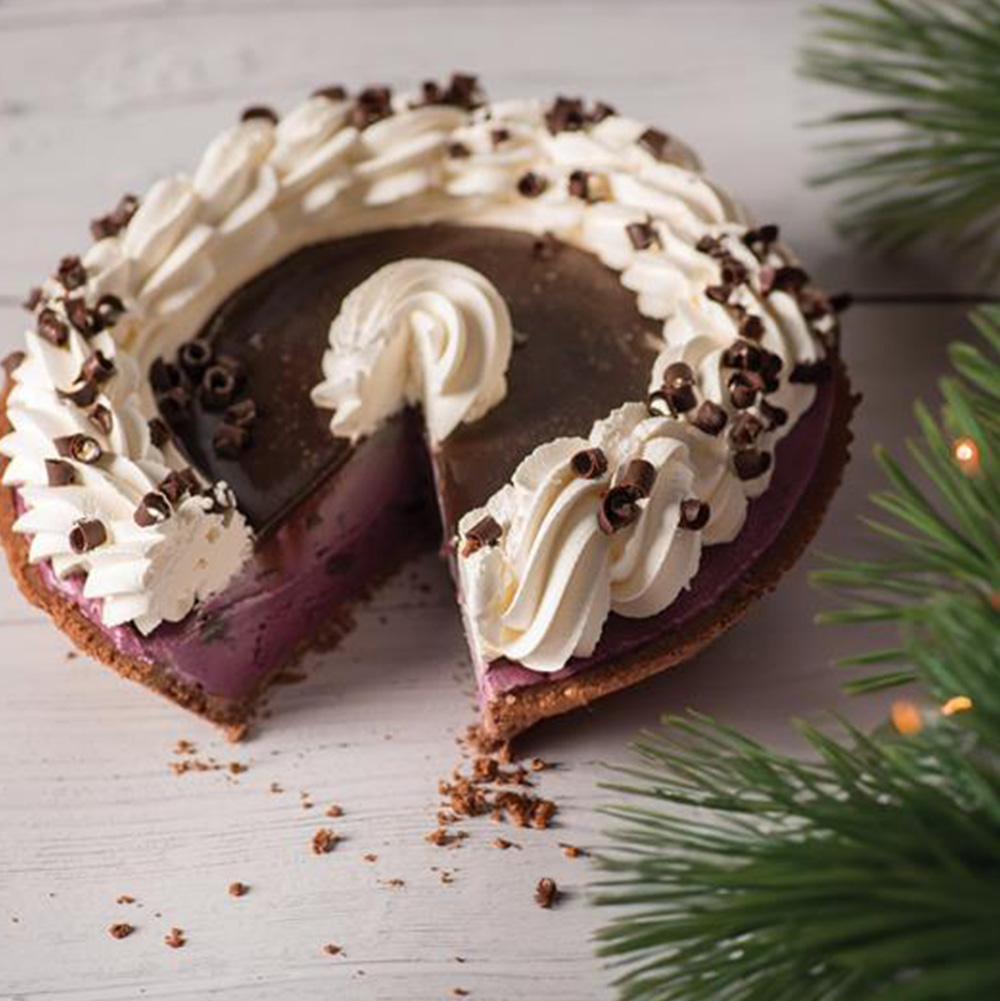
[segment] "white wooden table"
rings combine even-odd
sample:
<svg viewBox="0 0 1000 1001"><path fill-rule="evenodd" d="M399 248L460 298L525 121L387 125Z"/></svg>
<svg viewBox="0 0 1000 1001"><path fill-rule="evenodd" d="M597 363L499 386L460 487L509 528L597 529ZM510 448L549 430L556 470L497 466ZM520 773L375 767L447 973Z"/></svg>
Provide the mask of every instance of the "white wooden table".
<svg viewBox="0 0 1000 1001"><path fill-rule="evenodd" d="M207 725L80 659L67 659L68 642L22 601L5 574L0 574L0 999L400 999L443 999L460 987L478 999L541 998L570 1001L611 997L610 976L592 956L592 931L608 916L587 904L588 863L564 858L557 843L600 844L601 761L620 760L629 738L664 712L696 707L785 745L791 741L785 720L835 706L871 723L880 707L841 698L831 658L864 643L864 636L814 627L810 619L822 602L804 583L812 556L740 627L691 664L581 714L538 728L524 748L561 763L541 787L562 806L557 830L508 834L523 850L497 851L491 823L473 825L466 847L452 852L424 843L437 809L436 781L456 763L455 737L471 719L468 664L445 570L429 557L380 592L340 650L312 658L309 681L277 691L269 723L244 747L227 747ZM805 26L800 2L777 0L450 3L443 0L6 0L0 3L0 354L12 349L25 320L15 303L65 252L85 246L87 220L168 170L187 168L210 137L252 100L288 107L318 84L383 80L401 85L457 68L479 71L494 95L589 93L674 131L698 147L714 175L740 194L763 221L778 220L813 272L834 290L954 290L972 281L936 262L881 262L834 237L829 195L808 189L803 179L820 164L801 124L836 105L836 97L797 80L793 69ZM862 306L848 318L847 351L856 383L865 393L854 463L816 549L857 551L865 539L855 520L878 478L867 452L875 440L895 445L910 428L909 400L934 385L946 340L963 329L958 309ZM200 755L247 762L248 772L172 775L167 769L178 738L195 741ZM531 901L535 882L552 875L567 892L561 907L544 912ZM310 853L311 834L329 823L346 838L331 856ZM188 935L185 949L165 948L162 935L175 924ZM134 936L115 942L105 930L115 920L135 923ZM321 812L334 801L345 808L343 820L327 821ZM253 888L242 900L226 894L235 879ZM434 866L454 869L454 883L442 884ZM336 958L321 951L327 941L344 947Z"/></svg>

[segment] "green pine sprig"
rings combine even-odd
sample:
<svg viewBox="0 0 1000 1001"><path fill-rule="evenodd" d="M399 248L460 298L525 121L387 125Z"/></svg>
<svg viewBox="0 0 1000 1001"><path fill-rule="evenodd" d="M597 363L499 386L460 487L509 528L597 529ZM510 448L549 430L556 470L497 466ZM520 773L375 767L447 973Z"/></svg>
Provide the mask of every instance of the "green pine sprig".
<svg viewBox="0 0 1000 1001"><path fill-rule="evenodd" d="M786 756L700 715L672 719L637 743L638 764L618 770L622 778L610 787L623 802L607 811L616 821L612 847L599 861L606 873L597 900L620 911L600 933L600 951L619 968L622 1001L976 1001L1000 996L1000 564L1000 310L983 310L975 317L984 345L956 344L950 353L956 374L942 382L944 402L936 419L923 405L916 408L922 437L909 448L920 479L883 451L888 489L875 498L882 515L870 525L884 558L841 562L819 575L820 583L846 597L847 607L826 617L841 623L884 622L896 627L898 643L853 660L878 670L861 688L915 680L927 692L920 731L903 737L889 727L869 736L839 719L829 728L799 725L813 756ZM954 444L965 438L976 445L979 464L957 462ZM958 695L965 711L946 714Z"/></svg>
<svg viewBox="0 0 1000 1001"><path fill-rule="evenodd" d="M810 78L847 89L863 97L861 107L826 119L824 124L851 129L851 137L827 144L823 149L836 162L814 179L820 183L845 183L851 192L844 198L844 230L889 248L904 245L930 234L960 243L992 241L1000 223L1000 0L858 0L846 3L817 5L811 12L817 21L814 40L804 53L803 70Z"/></svg>

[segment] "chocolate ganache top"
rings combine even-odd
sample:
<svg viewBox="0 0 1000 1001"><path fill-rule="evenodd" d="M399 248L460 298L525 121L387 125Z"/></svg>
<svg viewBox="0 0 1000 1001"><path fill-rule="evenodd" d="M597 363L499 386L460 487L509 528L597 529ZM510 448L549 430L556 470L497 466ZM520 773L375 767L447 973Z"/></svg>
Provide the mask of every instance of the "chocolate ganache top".
<svg viewBox="0 0 1000 1001"><path fill-rule="evenodd" d="M509 307L516 333L507 399L479 420L459 427L440 447L434 458L447 534L467 510L482 504L507 481L517 465L534 447L563 435L586 435L594 421L625 401L645 398L660 324L638 314L635 295L622 286L618 276L590 254L557 242L514 231L437 224L382 231L313 245L292 255L243 286L224 303L200 333L219 357L238 362L240 385L232 400L252 400L257 412L244 442L219 441L227 409L195 397L186 421L174 427L190 457L210 479L226 480L256 531L267 532L288 510L349 459L353 445L330 435L329 414L315 406L308 392L319 380L329 327L346 295L378 269L397 260L418 257L456 261L480 271L496 286Z"/></svg>

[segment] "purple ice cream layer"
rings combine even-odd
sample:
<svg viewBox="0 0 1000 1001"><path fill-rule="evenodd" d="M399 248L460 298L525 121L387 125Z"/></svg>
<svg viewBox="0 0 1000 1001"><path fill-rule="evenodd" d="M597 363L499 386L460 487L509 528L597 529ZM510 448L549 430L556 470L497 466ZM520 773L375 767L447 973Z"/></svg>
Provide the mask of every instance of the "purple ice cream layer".
<svg viewBox="0 0 1000 1001"><path fill-rule="evenodd" d="M777 447L772 481L763 495L750 503L745 524L733 542L704 548L694 582L664 612L641 620L610 614L595 652L587 658L573 658L560 672L548 673L533 671L509 660L499 659L477 667L481 699L487 702L510 692L542 683L565 680L580 672L624 656L651 641L679 629L715 604L758 560L776 542L797 507L803 502L820 460L833 415L835 392L832 382L820 385L814 404Z"/></svg>
<svg viewBox="0 0 1000 1001"><path fill-rule="evenodd" d="M421 510L426 490L425 460L411 417L391 421L352 452L352 459L304 501L284 524L259 544L252 558L229 584L181 622L161 625L145 638L130 625L107 627L100 622L101 602L82 597L83 578L58 579L47 562L40 568L48 586L69 596L121 653L169 671L212 695L236 701L246 698L326 624L335 624L337 607L356 599L393 564L393 554L412 550L414 533L425 532L427 517Z"/></svg>

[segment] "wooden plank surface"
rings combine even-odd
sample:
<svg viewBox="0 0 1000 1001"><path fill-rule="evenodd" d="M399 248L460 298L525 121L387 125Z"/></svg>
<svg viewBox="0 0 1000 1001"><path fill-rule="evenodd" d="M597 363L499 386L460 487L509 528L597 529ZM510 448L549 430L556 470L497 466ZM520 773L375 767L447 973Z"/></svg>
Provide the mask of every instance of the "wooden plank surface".
<svg viewBox="0 0 1000 1001"><path fill-rule="evenodd" d="M804 583L810 557L740 627L691 664L587 712L540 727L524 747L563 765L543 777L542 790L561 804L560 825L550 832L504 832L524 848L500 853L490 823L474 825L467 846L451 852L424 843L437 809L436 781L456 763L455 737L471 719L468 664L445 570L428 557L380 592L339 651L310 657L310 680L276 692L273 716L252 742L236 748L165 703L80 659L67 659L68 643L21 600L5 573L0 579L0 999L386 999L447 998L459 987L476 999L539 998L562 1001L610 998L609 975L592 956L591 935L603 916L586 901L587 862L564 858L557 843L600 844L601 762L620 759L627 740L663 712L695 707L789 745L786 718L836 706L869 723L879 707L843 700L830 660L865 640L810 623L821 602ZM0 353L13 347L24 321L15 302L64 253L84 245L87 220L128 189L141 190L161 173L190 166L204 143L246 103L263 100L285 109L319 83L382 80L402 84L454 68L478 69L495 95L586 91L676 132L699 148L714 175L740 194L763 220L777 219L814 272L830 287L865 291L970 288L974 276L929 260L881 262L836 238L828 197L805 186L805 176L820 163L801 124L833 106L833 97L796 79L793 66L803 31L802 5L791 0L572 3L316 0L6 0L0 14ZM855 520L876 478L867 452L874 440L896 444L909 429L909 400L934 384L947 337L963 329L957 310L869 307L848 318L847 354L866 400L858 422L857 457L816 549L844 551L864 544ZM169 774L177 739L194 740L201 756L248 763L246 773ZM534 883L550 874L568 891L563 906L546 913L531 902ZM328 823L346 838L333 854L319 858L308 850L312 833ZM127 941L113 941L104 930L114 920L130 920L139 928ZM161 939L172 924L185 928L190 943L174 952ZM344 806L344 819L330 822L320 814L332 801ZM238 901L225 892L233 879L252 885ZM454 883L442 884L434 866L455 870ZM320 951L326 941L344 946L335 959Z"/></svg>

